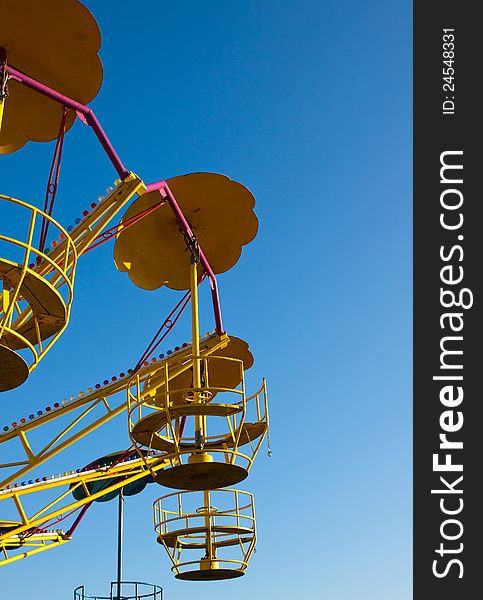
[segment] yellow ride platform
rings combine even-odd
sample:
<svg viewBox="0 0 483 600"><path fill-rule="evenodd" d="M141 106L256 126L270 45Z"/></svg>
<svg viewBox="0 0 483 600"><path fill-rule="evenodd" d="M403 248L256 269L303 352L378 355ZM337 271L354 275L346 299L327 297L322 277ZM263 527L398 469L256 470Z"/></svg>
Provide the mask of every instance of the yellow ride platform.
<svg viewBox="0 0 483 600"><path fill-rule="evenodd" d="M152 413L138 421L131 431L132 438L141 446L162 451L170 457L176 457L178 453L189 454L188 464L179 464L156 473L154 478L156 482L168 487L176 489L199 490L223 487L238 483L247 477L248 469L230 462L224 462L214 461L212 456L206 451L223 449L232 451L240 446L238 430L224 434L222 438L206 440L203 447L204 452L196 453L195 440L184 441L180 434L178 440L169 427L172 420L178 420L182 417L231 417L243 410L242 406L234 404L190 404L178 405L166 411ZM259 435L263 434L263 423L259 427ZM245 432L244 440L249 439ZM246 424L240 426L246 430Z"/></svg>
<svg viewBox="0 0 483 600"><path fill-rule="evenodd" d="M167 183L197 239L202 250L215 274L226 272L239 260L243 247L255 238L259 223L254 212L255 199L247 188L223 175L212 173L194 173L169 179ZM190 269L186 251L186 242L170 205L165 204L154 211L137 224L119 233L114 250L115 263L118 269L127 273L134 284L149 291L165 285L171 289L182 290L190 288ZM131 205L123 217L124 221L148 209L160 201L159 192L150 192L143 195Z"/></svg>
<svg viewBox="0 0 483 600"><path fill-rule="evenodd" d="M175 445L171 438L163 436L158 432L167 425L167 414L163 413L152 413L136 423L132 430L132 435L140 445L168 453L174 450ZM209 404L195 405L176 406L168 412L172 418L178 418L182 416L222 416L226 417L241 412L242 408L238 405L217 405ZM207 449L215 448L221 445L228 448L234 448L234 439L239 439L238 445L242 446L255 440L263 434L265 427L263 423L243 423L240 429L234 431L234 436L229 432L220 441L207 441L203 447ZM180 441L179 447L183 449L191 449L194 444Z"/></svg>
<svg viewBox="0 0 483 600"><path fill-rule="evenodd" d="M202 568L189 570L185 572L176 574L175 577L180 580L191 581L214 581L238 578L244 575L244 571L227 568L221 568L219 561L200 560L200 567Z"/></svg>
<svg viewBox="0 0 483 600"><path fill-rule="evenodd" d="M132 435L140 445L166 452L173 451L175 444L171 439L163 436L157 432L164 428L169 420L189 416L221 416L226 417L239 412L243 409L238 405L208 404L198 404L194 405L192 404L176 405L168 411L157 412L152 413L138 421L132 429ZM189 447L193 446L186 443L181 443L180 446Z"/></svg>
<svg viewBox="0 0 483 600"><path fill-rule="evenodd" d="M205 539L209 529L209 527L198 527L184 528L173 531L157 538L158 543L163 543L170 547L174 548L178 545L185 549L204 549L205 545L205 541L183 541L189 538L196 539L195 535ZM213 543L213 548L222 548L238 544L240 540L232 536L239 536L242 542L249 541L249 537L253 534L252 528L232 525L218 525L211 527L211 531L215 534L225 534L231 537Z"/></svg>
<svg viewBox="0 0 483 600"><path fill-rule="evenodd" d="M228 462L214 461L211 454L204 453L202 454L193 456L212 459L205 462L196 462L190 463L188 457L188 463L165 469L159 473L155 478L156 482L168 488L195 491L216 489L237 484L244 480L248 475L248 469L238 465Z"/></svg>
<svg viewBox="0 0 483 600"><path fill-rule="evenodd" d="M65 325L67 318L67 308L61 294L44 278L30 268L24 270L22 265L0 258L0 278L14 288L18 287L19 297L27 301L31 309L30 315L20 326L2 336L2 343L10 348L15 350L27 347L29 342L35 345L39 340L44 341L59 332Z"/></svg>
<svg viewBox="0 0 483 600"><path fill-rule="evenodd" d="M27 363L19 354L5 346L0 344L0 392L6 391L17 387L21 385L27 380L29 373L29 368Z"/></svg>
<svg viewBox="0 0 483 600"><path fill-rule="evenodd" d="M0 24L0 47L5 50L8 64L38 81L83 104L87 104L97 95L102 82L103 72L98 53L101 43L101 35L95 19L86 7L76 0L41 0L2 0ZM0 154L12 153L25 145L29 140L43 142L57 138L63 109L60 104L10 79L8 83L8 97L4 104L3 124L0 128ZM66 128L71 128L77 115L71 111L67 118Z"/></svg>

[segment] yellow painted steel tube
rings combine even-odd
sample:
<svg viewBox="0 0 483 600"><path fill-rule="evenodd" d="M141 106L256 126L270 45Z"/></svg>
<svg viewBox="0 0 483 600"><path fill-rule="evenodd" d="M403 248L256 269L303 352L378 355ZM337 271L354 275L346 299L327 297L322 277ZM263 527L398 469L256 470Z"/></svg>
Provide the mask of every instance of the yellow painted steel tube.
<svg viewBox="0 0 483 600"><path fill-rule="evenodd" d="M194 395L194 403L200 403L200 394L198 390L201 388L201 382L199 336L199 313L198 290L198 278L197 261L193 256L191 259L190 273L192 316L192 340L193 362L193 386L195 390ZM195 436L198 445L198 440L203 440L204 431L203 430L203 418L199 416L195 416Z"/></svg>
<svg viewBox="0 0 483 600"><path fill-rule="evenodd" d="M146 476L145 469L130 475L128 474L125 479L118 480L114 483L102 489L79 500L66 505L59 506L51 512L47 513L45 508L32 517L28 517L25 512L24 508L19 497L21 490L13 490L13 501L15 502L18 514L24 523L18 527L3 534L0 534L0 540L6 539L14 535L17 535L31 528L36 527L61 515L72 511L88 503L96 500L102 496L108 494L141 478ZM154 472L165 468L167 463L161 459L156 458L157 462L152 468ZM67 496L67 493L63 493L60 498L50 502L49 507L53 507L59 499Z"/></svg>
<svg viewBox="0 0 483 600"><path fill-rule="evenodd" d="M4 560L0 560L0 566L6 565L28 557L39 553L56 547L66 543L70 540L68 539L62 539L59 535L58 539L48 544L43 544L35 549L26 551L11 557L5 558Z"/></svg>
<svg viewBox="0 0 483 600"><path fill-rule="evenodd" d="M206 554L210 561L210 565L211 567L211 562L215 557L213 553L212 538L211 533L211 526L210 503L210 491L205 489L204 494L205 523L206 531Z"/></svg>

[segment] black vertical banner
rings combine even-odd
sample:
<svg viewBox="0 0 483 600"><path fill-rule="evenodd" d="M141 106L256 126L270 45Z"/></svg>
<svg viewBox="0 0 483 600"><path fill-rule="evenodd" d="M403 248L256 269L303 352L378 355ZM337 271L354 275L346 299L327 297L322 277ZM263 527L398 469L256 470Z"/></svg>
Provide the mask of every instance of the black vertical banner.
<svg viewBox="0 0 483 600"><path fill-rule="evenodd" d="M414 2L414 599L463 600L483 597L483 383L483 294L483 113L482 76L483 38L477 2L419 1Z"/></svg>

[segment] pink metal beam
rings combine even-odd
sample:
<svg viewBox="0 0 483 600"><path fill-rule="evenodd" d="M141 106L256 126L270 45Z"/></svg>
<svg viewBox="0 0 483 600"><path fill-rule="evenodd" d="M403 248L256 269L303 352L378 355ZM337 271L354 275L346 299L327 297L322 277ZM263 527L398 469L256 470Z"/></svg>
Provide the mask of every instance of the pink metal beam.
<svg viewBox="0 0 483 600"><path fill-rule="evenodd" d="M75 111L79 116L84 118L86 123L91 127L120 177L125 178L129 173L118 156L95 115L91 109L45 85L10 66L4 65L10 78ZM197 240L167 184L164 180L147 185L147 191L162 190L166 193L169 204L173 211L182 230L192 241ZM216 332L220 335L224 332L223 328L217 282L215 275L200 247L199 249L200 261L210 281L216 328Z"/></svg>
<svg viewBox="0 0 483 600"><path fill-rule="evenodd" d="M165 192L168 202L175 215L178 222L182 230L188 237L191 241L195 241L196 237L191 229L182 212L175 198L166 181L162 180L147 185L147 192L156 190ZM216 277L212 269L201 248L199 246L199 251L200 261L204 269L208 276L210 283L215 320L216 331L219 336L224 332L222 323L221 308Z"/></svg>
<svg viewBox="0 0 483 600"><path fill-rule="evenodd" d="M62 94L8 65L6 65L6 69L11 79L20 83L55 101L64 106L76 111L80 116L84 117L86 123L91 127L120 177L124 179L129 173L121 161L92 110L86 106Z"/></svg>

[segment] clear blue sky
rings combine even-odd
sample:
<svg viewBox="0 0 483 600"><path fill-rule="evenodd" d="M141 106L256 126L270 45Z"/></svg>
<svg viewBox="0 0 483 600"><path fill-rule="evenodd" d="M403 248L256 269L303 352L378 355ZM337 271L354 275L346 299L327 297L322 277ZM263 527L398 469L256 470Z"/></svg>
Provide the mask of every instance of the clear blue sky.
<svg viewBox="0 0 483 600"><path fill-rule="evenodd" d="M126 503L125 544L125 577L163 585L167 600L195 597L200 600L263 598L341 600L409 600L411 593L411 16L411 2L302 0L139 2L87 0L103 31L104 84L92 106L126 165L148 181L203 170L222 172L247 185L256 196L260 231L235 268L219 278L226 329L250 342L256 361L250 377L254 389L263 375L269 379L273 458L262 451L244 487L255 493L259 526L259 544L245 577L229 582L191 584L173 579L164 550L156 544L151 525L151 504L164 490L154 484ZM2 416L9 422L85 388L133 364L178 295L165 289L144 293L113 267L112 246L105 245L80 261L71 326L23 388L2 395ZM63 600L82 582L91 593L103 594L115 575L116 502L92 507L70 544L1 569L1 598ZM78 122L68 136L56 216L67 225L117 177L86 128ZM52 145L31 144L12 156L2 157L2 192L41 204ZM105 453L129 446L124 416L44 472L75 468ZM187 338L188 324L181 324L167 348ZM203 329L213 328L204 286Z"/></svg>

